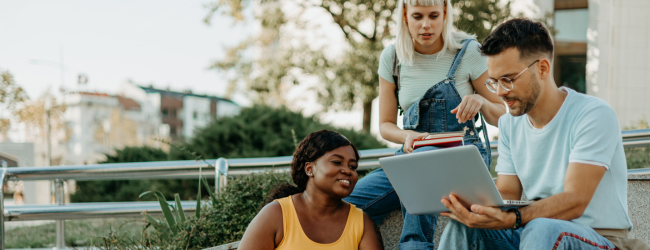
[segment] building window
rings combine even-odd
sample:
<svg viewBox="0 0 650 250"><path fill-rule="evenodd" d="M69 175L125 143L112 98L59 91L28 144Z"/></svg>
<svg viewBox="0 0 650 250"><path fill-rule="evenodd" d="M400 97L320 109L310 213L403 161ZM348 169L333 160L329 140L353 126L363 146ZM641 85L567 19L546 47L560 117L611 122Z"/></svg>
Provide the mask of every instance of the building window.
<svg viewBox="0 0 650 250"><path fill-rule="evenodd" d="M164 117L168 117L169 115L169 113L168 109L163 109L162 112L162 116Z"/></svg>
<svg viewBox="0 0 650 250"><path fill-rule="evenodd" d="M195 120L199 119L198 118L198 112L194 111L193 114L194 121Z"/></svg>
<svg viewBox="0 0 650 250"><path fill-rule="evenodd" d="M554 13L554 22L557 33L554 38L555 51L554 56L554 77L557 85L568 87L582 93L586 93L586 72L587 50L587 34L589 18L589 11L586 7L587 1L571 0L565 0L561 1L556 1L556 9Z"/></svg>

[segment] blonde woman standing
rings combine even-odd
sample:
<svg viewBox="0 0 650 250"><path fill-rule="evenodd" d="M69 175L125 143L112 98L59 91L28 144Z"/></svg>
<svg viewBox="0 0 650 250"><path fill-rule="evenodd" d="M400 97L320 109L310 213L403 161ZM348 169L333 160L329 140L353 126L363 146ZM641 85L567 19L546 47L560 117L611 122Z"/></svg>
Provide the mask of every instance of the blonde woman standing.
<svg viewBox="0 0 650 250"><path fill-rule="evenodd" d="M396 154L401 154L438 149L431 146L412 149L413 141L431 133L465 131L465 145L476 145L488 166L491 162L490 147L482 142L479 136L481 132L488 138L484 126L477 127L478 113L481 113L482 124L488 123L496 126L500 116L506 112L505 106L499 97L487 89L484 83L488 80L486 61L481 55L475 37L455 30L453 26L453 13L451 0L398 0L397 35L396 43L385 48L380 58L379 74L380 122L380 133L384 139L404 145ZM401 207L398 197L382 169L377 169L359 181L353 192L345 201L355 205L367 212L378 225L390 212ZM431 215L410 215L402 208L404 223L399 245L399 249L434 249L433 236L436 224L436 217ZM398 111L403 113L403 130L397 126Z"/></svg>

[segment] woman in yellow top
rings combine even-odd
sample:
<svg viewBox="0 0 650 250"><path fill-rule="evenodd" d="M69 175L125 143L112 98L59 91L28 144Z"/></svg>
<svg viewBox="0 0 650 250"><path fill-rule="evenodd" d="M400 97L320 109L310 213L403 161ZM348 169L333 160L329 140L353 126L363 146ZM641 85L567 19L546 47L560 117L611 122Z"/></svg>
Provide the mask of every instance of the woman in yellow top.
<svg viewBox="0 0 650 250"><path fill-rule="evenodd" d="M358 179L357 170L359 153L349 140L337 132L324 130L310 134L300 142L295 152L291 166L291 173L293 181L296 185L285 184L274 191L271 195L273 201L264 207L248 226L239 246L239 250L262 249L308 249L312 250L327 249L383 249L381 236L377 227L366 213L341 199L350 195Z"/></svg>

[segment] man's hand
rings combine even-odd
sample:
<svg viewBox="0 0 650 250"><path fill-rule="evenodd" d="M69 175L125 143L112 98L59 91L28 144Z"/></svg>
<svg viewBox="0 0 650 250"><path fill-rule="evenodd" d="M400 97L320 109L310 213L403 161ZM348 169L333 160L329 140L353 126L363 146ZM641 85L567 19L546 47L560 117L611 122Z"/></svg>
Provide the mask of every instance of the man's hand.
<svg viewBox="0 0 650 250"><path fill-rule="evenodd" d="M514 226L516 218L515 214L502 211L500 208L489 207L477 205L476 204L471 206L472 211L468 211L458 200L454 195L449 195L450 199L443 198L441 201L450 211L441 213L441 215L455 220L471 228L490 229L496 230L512 228Z"/></svg>

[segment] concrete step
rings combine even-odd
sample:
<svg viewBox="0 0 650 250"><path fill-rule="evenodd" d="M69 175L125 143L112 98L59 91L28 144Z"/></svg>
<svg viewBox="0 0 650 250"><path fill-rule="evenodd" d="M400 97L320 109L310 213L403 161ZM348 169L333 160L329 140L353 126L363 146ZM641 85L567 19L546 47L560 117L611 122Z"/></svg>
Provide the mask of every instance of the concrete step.
<svg viewBox="0 0 650 250"><path fill-rule="evenodd" d="M629 214L634 227L630 233L630 237L643 240L646 244L650 245L650 175L646 174L628 174L628 204ZM386 250L397 250L403 224L401 210L395 210L387 216L380 226L380 229ZM437 222L437 226L434 235L434 242L437 249L442 232L449 220L448 218L439 216ZM207 249L211 250L228 250L237 249L239 242L235 242Z"/></svg>

